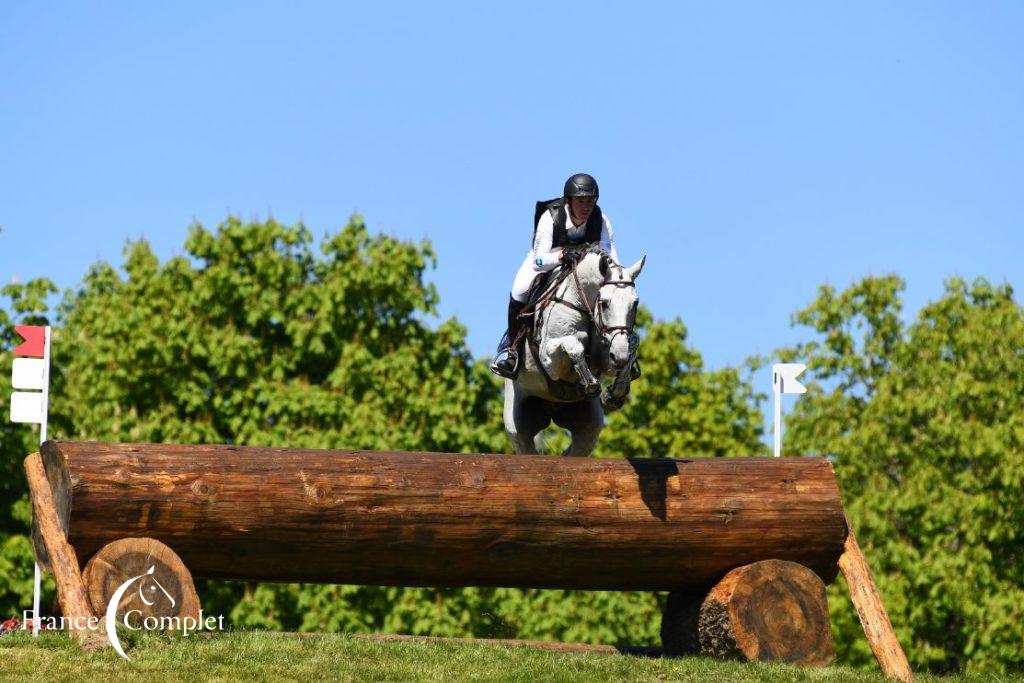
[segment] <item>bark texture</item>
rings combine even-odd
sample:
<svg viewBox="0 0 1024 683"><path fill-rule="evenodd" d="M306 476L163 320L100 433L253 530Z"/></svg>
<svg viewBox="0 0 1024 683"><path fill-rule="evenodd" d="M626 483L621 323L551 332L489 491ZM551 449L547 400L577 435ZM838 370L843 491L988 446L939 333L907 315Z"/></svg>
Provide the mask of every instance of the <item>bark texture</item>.
<svg viewBox="0 0 1024 683"><path fill-rule="evenodd" d="M47 442L41 452L48 466L71 483L63 504L72 543L82 558L121 538L141 536L160 540L176 552L195 577L420 586L497 586L627 590L673 590L710 584L736 566L778 557L811 567L826 583L835 577L847 530L835 477L822 458L603 459L461 454L291 450L263 448Z"/></svg>
<svg viewBox="0 0 1024 683"><path fill-rule="evenodd" d="M777 661L807 666L825 666L835 657L824 584L814 572L799 564L777 560L768 560L740 567L729 572L710 592L701 606L697 630L702 654L743 660Z"/></svg>
<svg viewBox="0 0 1024 683"><path fill-rule="evenodd" d="M105 642L102 638L88 628L89 620L94 616L85 594L78 559L74 550L65 537L50 484L38 453L28 455L24 462L32 506L35 534L47 555L46 570L54 575L62 613L68 620L70 632L89 648L103 647Z"/></svg>

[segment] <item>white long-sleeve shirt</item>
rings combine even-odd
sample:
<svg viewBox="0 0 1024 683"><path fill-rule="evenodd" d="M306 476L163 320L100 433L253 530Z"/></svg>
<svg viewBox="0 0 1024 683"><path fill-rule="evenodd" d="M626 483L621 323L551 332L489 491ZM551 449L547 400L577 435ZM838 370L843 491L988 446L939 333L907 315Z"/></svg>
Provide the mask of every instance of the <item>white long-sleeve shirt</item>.
<svg viewBox="0 0 1024 683"><path fill-rule="evenodd" d="M539 220L534 238L532 258L533 267L536 272L546 272L556 267L560 261L561 249L553 252L553 219L549 211L545 211ZM602 212L603 222L599 246L611 256L614 261L618 263L618 257L615 245L613 228L606 214ZM572 222L571 217L567 216L566 228L568 236L573 239L579 239L582 235L586 228L586 224L577 226Z"/></svg>

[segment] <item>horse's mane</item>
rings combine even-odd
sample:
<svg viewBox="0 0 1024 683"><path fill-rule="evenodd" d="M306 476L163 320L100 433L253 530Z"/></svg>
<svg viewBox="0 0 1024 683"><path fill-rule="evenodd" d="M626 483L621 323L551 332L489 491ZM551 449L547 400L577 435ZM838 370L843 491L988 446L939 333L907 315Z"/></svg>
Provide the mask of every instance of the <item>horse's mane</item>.
<svg viewBox="0 0 1024 683"><path fill-rule="evenodd" d="M577 250L580 255L580 260L591 254L602 256L607 259L609 264L615 266L622 266L612 258L611 254L604 250L597 244L591 244L583 248Z"/></svg>

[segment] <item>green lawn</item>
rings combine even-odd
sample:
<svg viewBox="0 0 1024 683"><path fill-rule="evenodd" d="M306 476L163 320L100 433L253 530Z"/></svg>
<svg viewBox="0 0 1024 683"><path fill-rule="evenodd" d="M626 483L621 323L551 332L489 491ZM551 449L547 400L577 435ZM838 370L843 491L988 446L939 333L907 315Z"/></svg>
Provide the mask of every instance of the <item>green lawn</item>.
<svg viewBox="0 0 1024 683"><path fill-rule="evenodd" d="M212 681L254 680L293 681L522 681L528 683L555 681L597 682L602 681L883 681L878 673L860 672L840 667L813 670L777 665L747 664L716 661L704 658L660 659L613 654L567 654L516 647L440 642L392 642L365 640L343 635L300 637L253 632L230 632L203 637L175 638L152 635L134 639L128 652L132 661L122 660L111 648L87 653L65 635L48 634L35 641L28 634L16 633L0 637L0 678L47 681L82 680ZM961 680L923 676L919 680Z"/></svg>

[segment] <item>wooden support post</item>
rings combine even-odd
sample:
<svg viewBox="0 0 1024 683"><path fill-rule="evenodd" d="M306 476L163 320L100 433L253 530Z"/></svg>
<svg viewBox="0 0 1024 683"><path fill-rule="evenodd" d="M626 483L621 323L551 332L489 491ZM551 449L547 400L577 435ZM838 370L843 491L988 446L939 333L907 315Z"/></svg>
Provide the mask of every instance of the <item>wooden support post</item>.
<svg viewBox="0 0 1024 683"><path fill-rule="evenodd" d="M839 560L839 566L847 582L853 602L870 647L884 674L888 678L911 683L914 679L908 660L897 638L883 603L879 595L869 567L861 551L852 527L847 516L848 533L845 543L845 550Z"/></svg>
<svg viewBox="0 0 1024 683"><path fill-rule="evenodd" d="M39 454L35 453L25 458L24 465L28 481L33 512L39 532L49 558L49 566L56 580L58 596L70 633L89 647L102 647L106 642L100 634L89 629L89 622L97 623L87 598L75 551L67 541L57 513L49 483Z"/></svg>

